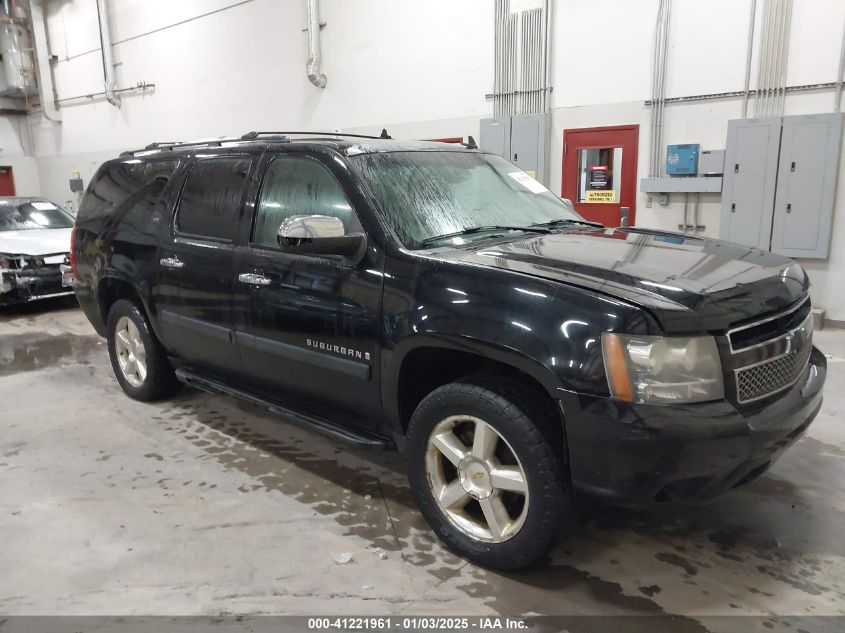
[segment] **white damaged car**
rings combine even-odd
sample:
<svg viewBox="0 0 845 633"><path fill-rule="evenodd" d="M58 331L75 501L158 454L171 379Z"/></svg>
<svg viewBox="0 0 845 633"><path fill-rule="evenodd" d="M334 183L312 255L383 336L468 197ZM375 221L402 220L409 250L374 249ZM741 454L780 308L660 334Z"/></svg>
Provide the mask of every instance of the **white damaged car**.
<svg viewBox="0 0 845 633"><path fill-rule="evenodd" d="M46 199L18 197L0 197L0 306L64 295L73 294L73 275L70 268L71 235L75 219L63 209Z"/></svg>

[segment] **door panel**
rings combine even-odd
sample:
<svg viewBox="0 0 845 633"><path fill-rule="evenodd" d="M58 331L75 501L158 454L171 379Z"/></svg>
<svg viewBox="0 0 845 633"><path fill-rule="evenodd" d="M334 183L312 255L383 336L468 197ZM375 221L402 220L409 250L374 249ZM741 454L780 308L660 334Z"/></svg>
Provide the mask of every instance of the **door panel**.
<svg viewBox="0 0 845 633"><path fill-rule="evenodd" d="M168 239L159 250L160 287L172 288L172 292L159 298L159 317L168 350L191 366L207 373L235 378L241 373L240 356L234 341L233 284L234 239L240 218L252 159L248 155L203 158L192 166L184 184Z"/></svg>
<svg viewBox="0 0 845 633"><path fill-rule="evenodd" d="M621 209L626 206L629 210L629 224L635 224L636 210L636 182L638 137L639 125L565 130L562 184L562 196L572 201L577 211L588 220L599 222L607 226L615 227L621 225Z"/></svg>
<svg viewBox="0 0 845 633"><path fill-rule="evenodd" d="M274 247L276 229L282 220L293 215L328 215L342 219L347 233L362 231L356 215L337 179L322 161L300 154L270 155L263 162L265 173L256 207L250 244L238 248L235 263L236 276L251 275L236 283L235 299L239 316L235 337L243 359L244 370L255 389L272 398L294 401L296 406L326 417L339 410L345 420L365 428L375 427L380 417L378 354L383 260L374 248L369 249L364 261L354 266L338 258L301 255Z"/></svg>

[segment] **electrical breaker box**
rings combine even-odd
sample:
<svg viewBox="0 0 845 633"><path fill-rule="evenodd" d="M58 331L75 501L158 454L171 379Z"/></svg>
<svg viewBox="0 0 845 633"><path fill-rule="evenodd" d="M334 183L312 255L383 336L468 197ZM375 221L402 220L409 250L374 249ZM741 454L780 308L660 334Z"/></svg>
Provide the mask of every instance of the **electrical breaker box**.
<svg viewBox="0 0 845 633"><path fill-rule="evenodd" d="M698 172L698 165L700 150L700 144L685 144L681 145L667 145L666 174L672 176L696 176Z"/></svg>
<svg viewBox="0 0 845 633"><path fill-rule="evenodd" d="M483 119L480 123L480 140L479 145L482 150L500 155L516 165L540 182L548 186L550 176L549 171L550 133L551 123L549 114L534 114L518 115L495 119Z"/></svg>
<svg viewBox="0 0 845 633"><path fill-rule="evenodd" d="M721 239L757 247L794 258L825 259L829 256L837 178L845 117L840 113L729 121L720 231Z"/></svg>

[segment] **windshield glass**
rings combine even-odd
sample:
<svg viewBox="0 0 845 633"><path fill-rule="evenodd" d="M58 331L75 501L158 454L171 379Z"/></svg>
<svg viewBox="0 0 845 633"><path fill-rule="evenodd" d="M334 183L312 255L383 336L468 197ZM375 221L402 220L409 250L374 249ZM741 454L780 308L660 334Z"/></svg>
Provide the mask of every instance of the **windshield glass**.
<svg viewBox="0 0 845 633"><path fill-rule="evenodd" d="M0 231L12 231L38 229L49 229L72 228L74 221L72 216L52 203L45 201L32 201L16 205L0 204Z"/></svg>
<svg viewBox="0 0 845 633"><path fill-rule="evenodd" d="M395 231L406 247L415 248L448 243L459 243L490 236L489 230L432 242L433 238L480 227L517 227L548 223L561 220L582 220L572 208L527 174L501 157L476 152L397 152L362 154L351 159L371 187Z"/></svg>

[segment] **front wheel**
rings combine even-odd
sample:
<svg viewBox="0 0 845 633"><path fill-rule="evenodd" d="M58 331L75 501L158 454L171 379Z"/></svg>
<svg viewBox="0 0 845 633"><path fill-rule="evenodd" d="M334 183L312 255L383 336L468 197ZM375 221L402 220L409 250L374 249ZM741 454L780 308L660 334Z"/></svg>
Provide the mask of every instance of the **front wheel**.
<svg viewBox="0 0 845 633"><path fill-rule="evenodd" d="M552 426L561 422L532 404L522 390L504 381L480 379L476 382L457 382L438 388L423 400L413 415L408 432L409 481L423 514L438 536L455 552L483 566L505 570L525 567L543 557L572 522L573 508L569 479L552 443Z"/></svg>

